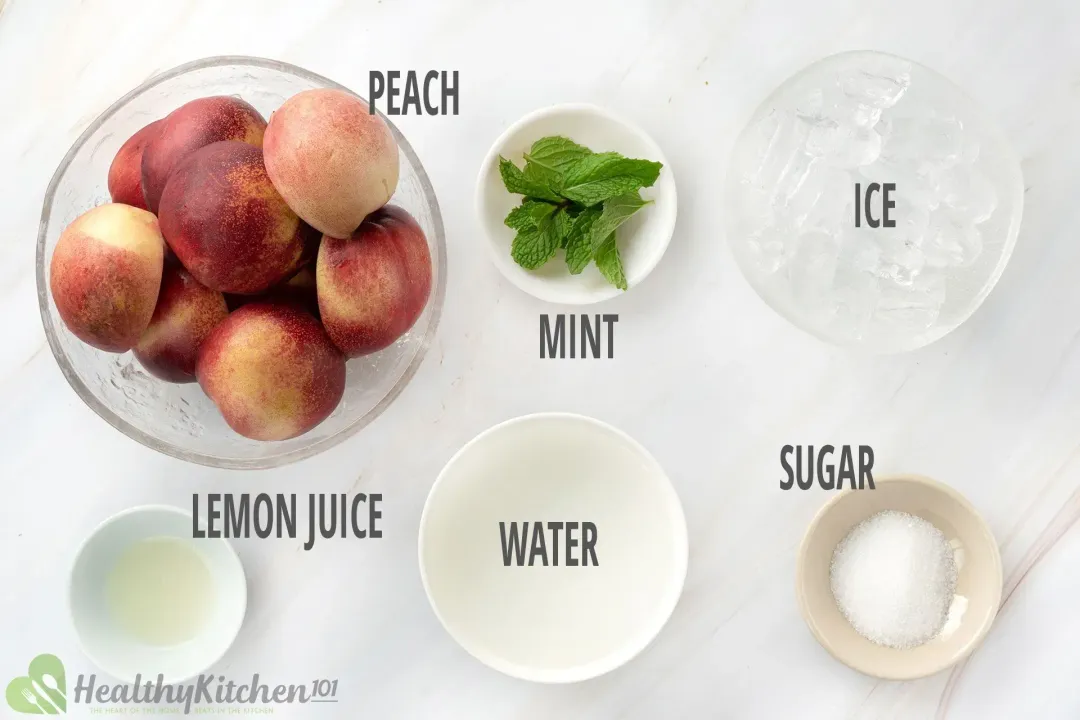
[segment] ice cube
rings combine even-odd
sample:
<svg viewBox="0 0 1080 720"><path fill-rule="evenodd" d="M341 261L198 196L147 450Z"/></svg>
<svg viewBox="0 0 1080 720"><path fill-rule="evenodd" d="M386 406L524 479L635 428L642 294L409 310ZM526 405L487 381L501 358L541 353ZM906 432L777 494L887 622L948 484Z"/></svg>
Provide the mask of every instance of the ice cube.
<svg viewBox="0 0 1080 720"><path fill-rule="evenodd" d="M815 230L798 235L795 254L788 266L788 277L793 294L797 300L813 305L822 304L829 296L838 262L839 246L839 238L829 233Z"/></svg>
<svg viewBox="0 0 1080 720"><path fill-rule="evenodd" d="M940 203L936 188L936 180L932 175L920 173L912 164L888 158L882 154L876 162L859 168L858 172L863 180L863 187L869 182L876 182L880 184L893 183L895 187L891 194L899 209L902 204L912 211L916 209L928 212L936 208Z"/></svg>
<svg viewBox="0 0 1080 720"><path fill-rule="evenodd" d="M771 225L774 221L773 203L771 195L763 189L745 182L740 185L736 198L738 210L739 233L748 235L758 233Z"/></svg>
<svg viewBox="0 0 1080 720"><path fill-rule="evenodd" d="M907 284L884 282L879 285L880 293L873 317L877 321L890 325L899 325L910 331L918 331L930 328L937 320L946 297L946 283L944 277L936 273L919 276L913 283Z"/></svg>
<svg viewBox="0 0 1080 720"><path fill-rule="evenodd" d="M795 228L801 232L813 229L825 230L831 233L841 232L845 221L849 222L854 215L846 209L853 201L853 185L847 172L831 167L818 158L811 166L797 192L788 197L784 208Z"/></svg>
<svg viewBox="0 0 1080 720"><path fill-rule="evenodd" d="M847 95L874 108L885 109L896 105L907 91L911 83L911 63L887 56L879 56L875 58L860 58L858 66L843 70L838 82L841 88Z"/></svg>
<svg viewBox="0 0 1080 720"><path fill-rule="evenodd" d="M852 124L862 128L869 129L874 128L879 121L882 113L882 109L856 102L850 110L850 116Z"/></svg>
<svg viewBox="0 0 1080 720"><path fill-rule="evenodd" d="M882 144L881 155L888 162L913 166L920 175L947 169L960 160L963 150L962 125L954 118L893 117L888 122L888 135Z"/></svg>
<svg viewBox="0 0 1080 720"><path fill-rule="evenodd" d="M782 113L774 109L762 117L751 122L740 137L734 150L732 159L734 167L743 169L741 180L745 182L756 182L756 176L764 162L769 150L781 127Z"/></svg>
<svg viewBox="0 0 1080 720"><path fill-rule="evenodd" d="M877 234L877 243L880 250L880 258L877 276L902 286L908 286L912 284L926 265L926 257L920 245L897 232L884 231Z"/></svg>
<svg viewBox="0 0 1080 720"><path fill-rule="evenodd" d="M767 126L762 130L772 129L763 151L758 157L756 166L750 175L751 182L759 187L774 189L784 177L790 173L790 166L805 156L804 148L809 126L788 113L774 118L767 118L763 123Z"/></svg>
<svg viewBox="0 0 1080 720"><path fill-rule="evenodd" d="M796 108L796 115L811 125L824 124L832 127L845 126L867 129L873 128L882 116L882 109L862 102L846 94L837 88L829 87L822 89L818 89Z"/></svg>
<svg viewBox="0 0 1080 720"><path fill-rule="evenodd" d="M775 204L781 208L790 208L805 201L801 196L804 192L816 199L817 189L812 182L808 187L807 183L815 174L815 166L820 163L820 159L800 151L793 156L776 182L774 200Z"/></svg>
<svg viewBox="0 0 1080 720"><path fill-rule="evenodd" d="M834 127L819 126L809 135L806 151L821 158L834 167L852 169L871 164L876 161L880 154L882 145L880 136L874 129L850 125L838 125Z"/></svg>
<svg viewBox="0 0 1080 720"><path fill-rule="evenodd" d="M874 277L880 272L881 258L881 248L875 240L873 233L864 228L848 228L843 235L840 258L843 265L851 267L855 272Z"/></svg>
<svg viewBox="0 0 1080 720"><path fill-rule="evenodd" d="M854 216L854 181L850 173L845 170L822 165L817 168L811 186L817 189L817 197L810 207L798 206L802 212L800 226L802 230L817 229L837 233L852 225Z"/></svg>
<svg viewBox="0 0 1080 720"><path fill-rule="evenodd" d="M979 157L980 153L980 145L979 140L970 133L964 133L962 136L962 148L960 162L971 165L975 163Z"/></svg>
<svg viewBox="0 0 1080 720"><path fill-rule="evenodd" d="M935 268L966 267L974 263L982 251L982 241L981 234L972 223L959 220L946 208L942 208L932 213L922 248L928 265Z"/></svg>
<svg viewBox="0 0 1080 720"><path fill-rule="evenodd" d="M830 333L856 341L861 340L868 331L878 300L879 291L875 277L868 269L877 265L877 247L871 243L853 244L846 242L836 270L830 295L832 306L832 317L828 325Z"/></svg>
<svg viewBox="0 0 1080 720"><path fill-rule="evenodd" d="M980 173L966 165L958 165L936 175L936 192L941 201L954 211L953 215L975 224L984 222L990 218L997 204L997 197L993 185Z"/></svg>
<svg viewBox="0 0 1080 720"><path fill-rule="evenodd" d="M785 265L788 259L788 249L785 243L774 234L764 235L760 234L749 236L747 246L751 252L752 260L764 275L772 275Z"/></svg>
<svg viewBox="0 0 1080 720"><path fill-rule="evenodd" d="M930 219L930 211L926 206L909 204L903 196L896 196L896 206L893 211L892 217L896 222L895 232L907 241L921 245L928 228Z"/></svg>
<svg viewBox="0 0 1080 720"><path fill-rule="evenodd" d="M806 145L806 152L815 157L827 157L837 143L836 136L837 130L841 127L838 121L827 118L823 118L808 123L810 127Z"/></svg>
<svg viewBox="0 0 1080 720"><path fill-rule="evenodd" d="M851 287L836 291L833 295L833 304L832 317L828 325L830 334L838 335L853 341L861 341L866 335L873 318L876 301L876 289L869 283L865 289L859 289Z"/></svg>
<svg viewBox="0 0 1080 720"><path fill-rule="evenodd" d="M880 136L873 128L857 126L852 124L837 124L830 126L820 123L810 131L807 141L807 152L821 158L833 166L843 168L855 168L873 163L881 153L882 141Z"/></svg>

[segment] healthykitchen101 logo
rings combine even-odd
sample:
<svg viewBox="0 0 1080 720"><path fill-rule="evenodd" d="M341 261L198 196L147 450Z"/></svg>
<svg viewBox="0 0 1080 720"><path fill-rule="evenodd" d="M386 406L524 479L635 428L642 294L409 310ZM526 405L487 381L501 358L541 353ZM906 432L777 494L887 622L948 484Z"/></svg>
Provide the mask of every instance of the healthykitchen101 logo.
<svg viewBox="0 0 1080 720"><path fill-rule="evenodd" d="M48 654L37 655L29 665L27 675L14 678L8 685L6 691L6 699L9 706L17 712L25 714L65 714L67 705L66 694L66 679L64 665L56 656Z"/></svg>
<svg viewBox="0 0 1080 720"><path fill-rule="evenodd" d="M272 713L276 704L337 703L338 680L316 679L309 683L271 686L261 681L257 672L248 682L238 683L222 675L205 674L188 683L168 685L160 673L154 680L144 680L139 674L133 683L112 685L97 682L97 675L78 675L72 695L72 703L89 706L92 712L129 713L139 712L181 714L200 713L226 712L230 714L247 713ZM65 669L60 659L53 655L45 654L36 657L29 665L27 675L15 678L7 686L6 699L9 706L18 713L44 715L66 714L68 698ZM228 710L215 711L204 706L230 705Z"/></svg>

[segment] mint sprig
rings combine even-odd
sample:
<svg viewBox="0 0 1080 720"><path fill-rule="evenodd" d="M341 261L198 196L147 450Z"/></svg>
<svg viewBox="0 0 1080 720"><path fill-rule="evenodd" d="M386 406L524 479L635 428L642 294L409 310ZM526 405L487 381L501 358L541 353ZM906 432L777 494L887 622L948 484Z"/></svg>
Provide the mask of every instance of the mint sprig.
<svg viewBox="0 0 1080 720"><path fill-rule="evenodd" d="M523 269L536 269L554 257L560 248L565 250L565 261L571 274L580 274L592 261L609 283L622 290L628 289L617 241L617 229L649 202L640 197L640 190L655 184L662 166L659 162L627 158L616 152L597 153L565 137L551 136L536 141L524 155L524 169L500 156L499 171L508 192L524 195L523 201L506 216L504 223L517 232L511 247L511 256Z"/></svg>

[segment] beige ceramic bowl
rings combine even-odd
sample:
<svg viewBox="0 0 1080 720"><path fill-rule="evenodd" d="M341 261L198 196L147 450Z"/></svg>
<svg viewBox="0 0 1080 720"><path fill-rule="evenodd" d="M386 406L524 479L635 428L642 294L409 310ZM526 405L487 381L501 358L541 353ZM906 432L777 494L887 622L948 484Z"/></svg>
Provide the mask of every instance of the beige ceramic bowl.
<svg viewBox="0 0 1080 720"><path fill-rule="evenodd" d="M1002 567L997 545L985 521L965 498L948 486L928 478L906 475L875 479L875 490L849 490L840 492L824 505L810 524L800 548L797 565L797 595L803 617L820 644L839 661L864 674L889 680L908 680L927 676L945 669L970 654L989 631L999 607L1002 590ZM878 645L860 636L839 611L830 588L830 566L835 547L857 523L882 510L897 510L920 516L938 527L958 551L957 610L967 604L957 623L950 622L937 638L915 648L903 650Z"/></svg>

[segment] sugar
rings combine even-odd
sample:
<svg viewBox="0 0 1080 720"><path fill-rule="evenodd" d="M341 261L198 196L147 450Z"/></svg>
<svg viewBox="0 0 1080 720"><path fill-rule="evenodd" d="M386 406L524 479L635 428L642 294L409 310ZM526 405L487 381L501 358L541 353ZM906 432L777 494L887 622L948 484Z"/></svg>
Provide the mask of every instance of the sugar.
<svg viewBox="0 0 1080 720"><path fill-rule="evenodd" d="M840 611L858 633L872 642L889 647L905 649L918 646L936 637L947 621L957 583L957 567L953 548L941 530L923 518L904 512L883 510L855 526L834 550L830 575L831 589Z"/></svg>

